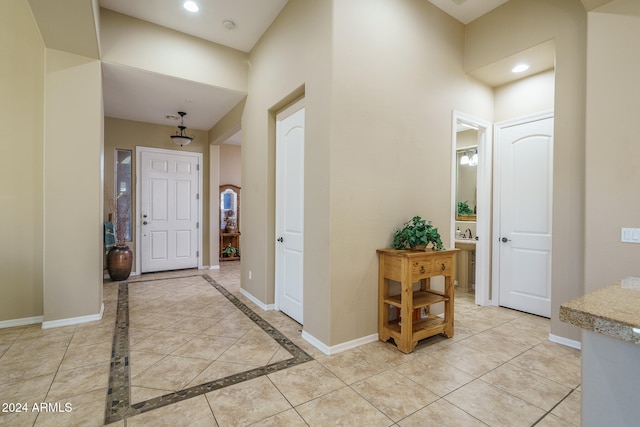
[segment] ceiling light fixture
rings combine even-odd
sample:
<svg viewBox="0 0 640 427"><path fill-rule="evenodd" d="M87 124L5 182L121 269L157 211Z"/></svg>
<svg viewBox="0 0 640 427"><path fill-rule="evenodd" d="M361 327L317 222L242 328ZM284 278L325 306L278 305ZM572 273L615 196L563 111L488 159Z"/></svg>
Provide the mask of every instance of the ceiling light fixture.
<svg viewBox="0 0 640 427"><path fill-rule="evenodd" d="M196 136L190 136L186 135L184 131L185 131L186 127L184 125L183 120L186 113L184 112L178 112L181 121L178 127L179 131L176 131L176 135L171 135L171 139L172 139L174 143L180 146L188 145Z"/></svg>
<svg viewBox="0 0 640 427"><path fill-rule="evenodd" d="M520 73L525 71L529 69L531 67L527 64L521 63L512 68L511 72L512 71L514 73Z"/></svg>
<svg viewBox="0 0 640 427"><path fill-rule="evenodd" d="M199 11L199 7L196 2L192 1L193 0L189 0L184 2L183 6L187 11L192 12L194 13Z"/></svg>
<svg viewBox="0 0 640 427"><path fill-rule="evenodd" d="M223 20L223 25L226 29L230 30L234 29L236 25L234 21L229 20L225 20L224 22Z"/></svg>

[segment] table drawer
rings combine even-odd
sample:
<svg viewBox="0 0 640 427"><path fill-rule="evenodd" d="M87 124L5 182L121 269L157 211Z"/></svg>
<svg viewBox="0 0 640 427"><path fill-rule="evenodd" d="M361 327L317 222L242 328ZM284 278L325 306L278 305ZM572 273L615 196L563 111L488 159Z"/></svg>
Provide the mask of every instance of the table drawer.
<svg viewBox="0 0 640 427"><path fill-rule="evenodd" d="M429 277L433 274L433 260L411 260L411 268L412 278L415 280L422 278Z"/></svg>
<svg viewBox="0 0 640 427"><path fill-rule="evenodd" d="M433 270L434 274L448 275L452 275L452 267L453 261L451 257L444 258L435 258L433 261Z"/></svg>

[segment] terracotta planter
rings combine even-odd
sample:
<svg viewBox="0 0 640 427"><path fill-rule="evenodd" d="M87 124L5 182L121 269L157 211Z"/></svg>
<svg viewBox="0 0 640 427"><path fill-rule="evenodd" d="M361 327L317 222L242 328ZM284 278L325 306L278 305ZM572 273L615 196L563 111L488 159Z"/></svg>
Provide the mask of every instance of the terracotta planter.
<svg viewBox="0 0 640 427"><path fill-rule="evenodd" d="M122 246L114 246L109 252L107 256L107 269L112 281L123 281L127 279L131 272L133 260L133 252L128 246L124 245Z"/></svg>

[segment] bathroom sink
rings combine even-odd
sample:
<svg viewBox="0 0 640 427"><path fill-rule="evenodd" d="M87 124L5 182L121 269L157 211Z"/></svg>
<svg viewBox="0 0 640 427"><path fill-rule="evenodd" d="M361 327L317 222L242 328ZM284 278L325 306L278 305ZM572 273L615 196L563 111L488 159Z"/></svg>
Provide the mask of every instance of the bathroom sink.
<svg viewBox="0 0 640 427"><path fill-rule="evenodd" d="M475 250L476 244L476 240L472 239L456 239L455 242L455 247L461 249L471 250Z"/></svg>

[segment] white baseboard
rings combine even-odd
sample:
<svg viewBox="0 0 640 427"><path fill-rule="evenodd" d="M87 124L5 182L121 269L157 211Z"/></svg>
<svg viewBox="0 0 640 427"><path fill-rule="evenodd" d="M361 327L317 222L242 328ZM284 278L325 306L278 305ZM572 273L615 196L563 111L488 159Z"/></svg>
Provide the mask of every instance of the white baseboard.
<svg viewBox="0 0 640 427"><path fill-rule="evenodd" d="M17 319L13 319L2 321L0 321L0 329L13 327L18 326L22 326L41 323L43 319L43 316L35 316L33 317L23 318Z"/></svg>
<svg viewBox="0 0 640 427"><path fill-rule="evenodd" d="M305 331L303 329L301 337L304 339L326 355L332 355L355 348L368 343L378 341L378 333L374 334L343 343L331 347L326 345Z"/></svg>
<svg viewBox="0 0 640 427"><path fill-rule="evenodd" d="M256 305L263 310L266 311L274 310L276 305L272 304L266 304L256 298L251 294L245 290L241 288L240 289L240 293L247 298Z"/></svg>
<svg viewBox="0 0 640 427"><path fill-rule="evenodd" d="M581 342L558 336L557 335L549 334L549 338L548 336L549 341L576 349L581 350Z"/></svg>
<svg viewBox="0 0 640 427"><path fill-rule="evenodd" d="M218 270L220 269L220 265L212 265L214 266L209 266L209 270Z"/></svg>
<svg viewBox="0 0 640 427"><path fill-rule="evenodd" d="M42 322L42 329L47 329L57 327L66 326L84 323L101 320L103 316L104 308L104 304L101 304L100 311L98 314L77 317L44 322Z"/></svg>

